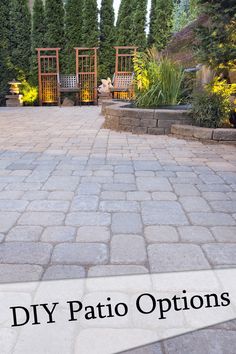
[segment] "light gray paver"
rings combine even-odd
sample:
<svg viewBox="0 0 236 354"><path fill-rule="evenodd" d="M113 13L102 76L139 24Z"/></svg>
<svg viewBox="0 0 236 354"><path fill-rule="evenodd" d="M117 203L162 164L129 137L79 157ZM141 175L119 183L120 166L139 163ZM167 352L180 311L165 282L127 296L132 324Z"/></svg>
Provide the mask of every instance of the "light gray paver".
<svg viewBox="0 0 236 354"><path fill-rule="evenodd" d="M172 191L172 188L168 180L168 179L160 177L138 177L137 180L137 185L139 190L142 191L147 191L151 192L160 191Z"/></svg>
<svg viewBox="0 0 236 354"><path fill-rule="evenodd" d="M230 244L224 243L226 244L211 244L203 245L203 248L209 261L215 266L222 265L220 266L226 265L230 265L235 266L236 264L236 256L235 258L236 252L236 244L234 244L228 243Z"/></svg>
<svg viewBox="0 0 236 354"><path fill-rule="evenodd" d="M99 208L101 211L108 212L138 212L139 210L139 204L135 201L119 201L113 200L115 201L102 201L100 204Z"/></svg>
<svg viewBox="0 0 236 354"><path fill-rule="evenodd" d="M16 241L39 241L41 235L43 231L43 228L39 226L17 226L13 228L12 228L6 237L6 241L11 241L9 242Z"/></svg>
<svg viewBox="0 0 236 354"><path fill-rule="evenodd" d="M70 213L67 215L66 222L65 220L66 225L75 226L106 226L110 225L111 219L111 217L109 213L95 212L73 212L75 213Z"/></svg>
<svg viewBox="0 0 236 354"><path fill-rule="evenodd" d="M43 190L52 191L58 190L67 191L74 191L78 185L79 183L79 177L67 176L69 177L57 176L51 176L44 185L43 188Z"/></svg>
<svg viewBox="0 0 236 354"><path fill-rule="evenodd" d="M100 265L89 268L88 274L88 277L99 277L114 276L123 275L140 274L144 274L148 273L148 269L143 266L137 265Z"/></svg>
<svg viewBox="0 0 236 354"><path fill-rule="evenodd" d="M185 354L199 354L203 353L212 354L232 354L235 352L236 340L235 332L233 331L208 329L203 331L198 331L171 339L167 340L164 344L166 354L174 354L178 353Z"/></svg>
<svg viewBox="0 0 236 354"><path fill-rule="evenodd" d="M43 277L43 280L56 280L71 279L75 279L84 278L86 273L84 268L80 266L72 265L53 265L48 268L45 273Z"/></svg>
<svg viewBox="0 0 236 354"><path fill-rule="evenodd" d="M177 232L175 228L170 226L149 226L145 228L145 236L146 240L150 243L158 243L177 242L179 241L179 237Z"/></svg>
<svg viewBox="0 0 236 354"><path fill-rule="evenodd" d="M0 264L0 283L9 283L20 282L33 281L37 281L41 279L41 276L43 272L43 268L42 267L38 265L18 264Z"/></svg>
<svg viewBox="0 0 236 354"><path fill-rule="evenodd" d="M189 223L185 215L183 210L178 202L174 201L148 201L142 203L142 211L143 221L145 225L153 225L157 224L164 225L185 225Z"/></svg>
<svg viewBox="0 0 236 354"><path fill-rule="evenodd" d="M85 226L79 228L77 234L77 242L83 242L87 243L94 242L108 242L110 239L110 231L107 227L101 226Z"/></svg>
<svg viewBox="0 0 236 354"><path fill-rule="evenodd" d="M108 261L108 247L104 244L97 244L89 243L91 244L79 243L75 244L71 243L69 244L64 243L56 246L53 252L52 257L52 263L63 264L78 264L83 265L106 264Z"/></svg>
<svg viewBox="0 0 236 354"><path fill-rule="evenodd" d="M86 196L82 195L75 197L72 202L71 211L96 211L98 207L99 198L96 196Z"/></svg>
<svg viewBox="0 0 236 354"><path fill-rule="evenodd" d="M142 233L142 227L141 218L139 214L137 213L115 213L112 217L112 230L114 234L135 234Z"/></svg>
<svg viewBox="0 0 236 354"><path fill-rule="evenodd" d="M203 227L199 226L184 226L178 228L180 234L180 238L182 242L197 243L202 243L213 242L215 241L214 238L208 228Z"/></svg>
<svg viewBox="0 0 236 354"><path fill-rule="evenodd" d="M224 242L228 243L233 242L231 243L236 243L236 227L230 227L228 226L222 227L218 226L220 227L214 227L210 229L218 242Z"/></svg>
<svg viewBox="0 0 236 354"><path fill-rule="evenodd" d="M48 263L50 258L52 247L51 245L45 243L27 242L11 242L5 243L0 245L0 263L13 264L33 264L44 265Z"/></svg>
<svg viewBox="0 0 236 354"><path fill-rule="evenodd" d="M112 237L111 244L111 263L120 264L143 264L147 259L145 243L143 237L134 235L117 235Z"/></svg>
<svg viewBox="0 0 236 354"><path fill-rule="evenodd" d="M194 225L207 226L212 226L216 225L221 226L227 226L236 225L235 221L229 214L216 212L215 213L211 212L204 212L206 213L200 212L196 212L194 213L189 213L189 217L191 221Z"/></svg>
<svg viewBox="0 0 236 354"><path fill-rule="evenodd" d="M49 212L53 211L54 212L65 212L68 210L69 206L69 202L65 201L53 201L45 200L42 200L38 201L34 201L29 204L27 208L27 211L32 211L36 212L40 211Z"/></svg>
<svg viewBox="0 0 236 354"><path fill-rule="evenodd" d="M32 226L30 225L41 226L52 226L61 225L63 222L65 217L64 213L56 212L27 212L23 213L18 222L19 225L27 225Z"/></svg>
<svg viewBox="0 0 236 354"><path fill-rule="evenodd" d="M54 227L47 227L43 233L42 236L41 240L45 242L67 242L74 241L75 237L75 228L66 226L56 226Z"/></svg>
<svg viewBox="0 0 236 354"><path fill-rule="evenodd" d="M188 212L198 212L211 211L210 207L209 206L205 200L203 198L195 196L187 197L188 196L179 198L179 201L182 205L184 209Z"/></svg>
<svg viewBox="0 0 236 354"><path fill-rule="evenodd" d="M209 269L210 266L200 247L196 245L178 244L157 244L148 246L148 254L150 266L152 272L169 272L180 271L205 269Z"/></svg>
<svg viewBox="0 0 236 354"><path fill-rule="evenodd" d="M20 216L20 213L14 212L0 212L0 232L7 232L13 227L17 220Z"/></svg>

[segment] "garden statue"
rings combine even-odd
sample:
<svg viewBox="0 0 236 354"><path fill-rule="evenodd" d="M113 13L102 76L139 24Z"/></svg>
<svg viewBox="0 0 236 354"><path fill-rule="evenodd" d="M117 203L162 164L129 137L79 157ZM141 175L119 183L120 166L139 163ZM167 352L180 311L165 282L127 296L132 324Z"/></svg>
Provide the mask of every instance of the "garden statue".
<svg viewBox="0 0 236 354"><path fill-rule="evenodd" d="M109 94L111 89L113 88L112 83L110 78L107 78L107 80L103 79L100 81L102 81L102 85L100 85L98 90L100 94Z"/></svg>

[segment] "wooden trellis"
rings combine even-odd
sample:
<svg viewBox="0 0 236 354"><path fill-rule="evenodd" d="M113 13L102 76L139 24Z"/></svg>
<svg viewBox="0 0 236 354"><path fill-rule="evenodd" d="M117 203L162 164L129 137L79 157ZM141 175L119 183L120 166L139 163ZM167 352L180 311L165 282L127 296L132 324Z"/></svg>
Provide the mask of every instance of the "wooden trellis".
<svg viewBox="0 0 236 354"><path fill-rule="evenodd" d="M80 85L80 103L97 103L97 48L75 48L76 52L76 74L78 81Z"/></svg>
<svg viewBox="0 0 236 354"><path fill-rule="evenodd" d="M114 85L113 94L114 99L130 99L134 96L133 81L134 75L134 71L133 58L135 57L138 48L133 46L115 46L116 54L116 58L115 71L113 81L113 87Z"/></svg>
<svg viewBox="0 0 236 354"><path fill-rule="evenodd" d="M45 104L53 104L58 103L59 97L58 83L59 71L60 71L59 64L59 54L60 48L37 48L38 56L38 71L39 93L39 99L40 105Z"/></svg>

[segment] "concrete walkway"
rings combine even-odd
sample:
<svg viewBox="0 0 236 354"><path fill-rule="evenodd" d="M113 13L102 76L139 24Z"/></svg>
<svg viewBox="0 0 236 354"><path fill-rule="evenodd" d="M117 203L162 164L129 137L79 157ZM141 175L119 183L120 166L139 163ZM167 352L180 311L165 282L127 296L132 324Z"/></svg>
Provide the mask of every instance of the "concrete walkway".
<svg viewBox="0 0 236 354"><path fill-rule="evenodd" d="M236 148L230 145L206 144L196 141L187 141L165 136L140 136L101 129L103 119L97 107L43 108L0 109L0 282L17 281L125 274L193 270L236 266ZM185 353L185 351L173 351L170 346L168 353Z"/></svg>

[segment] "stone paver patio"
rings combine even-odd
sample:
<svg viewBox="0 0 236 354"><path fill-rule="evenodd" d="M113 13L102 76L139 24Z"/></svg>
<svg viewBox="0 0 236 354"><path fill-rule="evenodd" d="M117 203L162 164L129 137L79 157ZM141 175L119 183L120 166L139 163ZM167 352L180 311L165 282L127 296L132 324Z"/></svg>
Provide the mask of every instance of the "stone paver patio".
<svg viewBox="0 0 236 354"><path fill-rule="evenodd" d="M182 140L167 136L148 136L114 132L102 129L103 119L97 107L0 109L0 282L82 277L137 273L193 270L236 266L236 148L230 145L212 144ZM228 333L224 338L235 335L235 323L227 326L221 325L219 331ZM165 343L166 353L176 353L173 346L179 339ZM155 354L164 348L158 344ZM204 341L204 335L199 334L199 341ZM223 351L207 351L207 353L223 353ZM186 344L176 343L177 348ZM181 349L178 353L189 352Z"/></svg>

